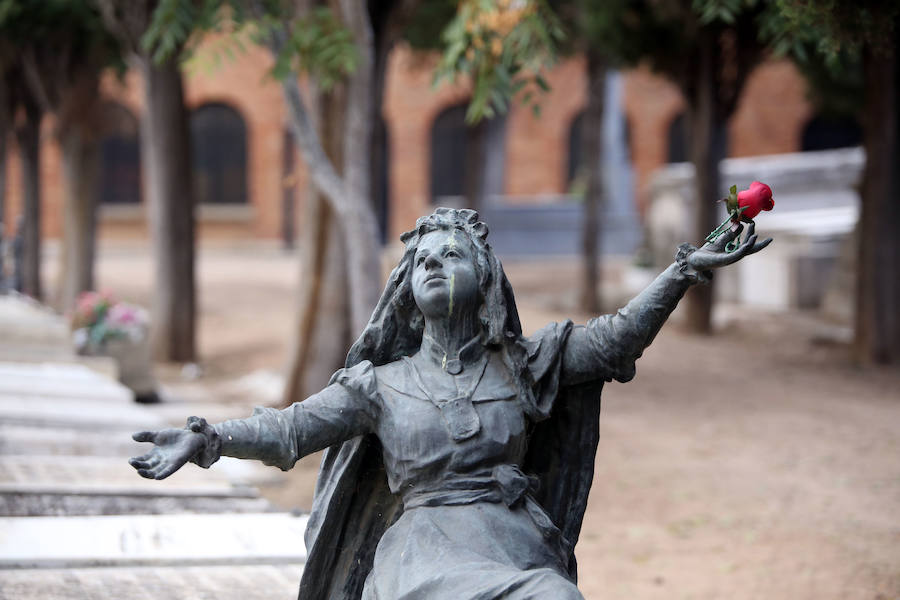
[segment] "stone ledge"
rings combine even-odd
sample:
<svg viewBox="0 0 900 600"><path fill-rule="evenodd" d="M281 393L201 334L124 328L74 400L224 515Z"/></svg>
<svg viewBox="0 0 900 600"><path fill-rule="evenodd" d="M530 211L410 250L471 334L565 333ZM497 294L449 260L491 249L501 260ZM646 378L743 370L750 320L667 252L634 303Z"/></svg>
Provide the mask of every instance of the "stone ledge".
<svg viewBox="0 0 900 600"><path fill-rule="evenodd" d="M305 563L306 555L303 539L308 517L281 513L251 513L247 514L214 514L76 517L14 517L0 518L0 568L59 568L150 565L158 566L278 564Z"/></svg>

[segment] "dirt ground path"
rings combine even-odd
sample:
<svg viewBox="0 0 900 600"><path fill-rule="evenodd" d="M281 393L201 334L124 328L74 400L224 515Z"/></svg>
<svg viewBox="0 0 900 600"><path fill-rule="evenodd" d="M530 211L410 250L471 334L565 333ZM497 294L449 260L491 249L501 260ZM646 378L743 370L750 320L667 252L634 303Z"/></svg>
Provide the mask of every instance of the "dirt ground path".
<svg viewBox="0 0 900 600"><path fill-rule="evenodd" d="M588 600L714 599L747 600L831 599L900 600L900 372L849 366L844 346L815 342L817 328L806 315L773 315L749 311L731 315L717 336L706 338L684 335L675 324L668 325L638 363L638 376L628 384L610 384L605 388L595 479L577 552L581 588ZM293 322L292 307L297 276L296 259L270 246L207 248L200 254L200 343L203 377L186 383L175 367L160 370L171 394L191 386L209 389L208 402L233 402L235 410L272 400L261 392L223 393L230 383L252 372L278 373L284 364ZM556 302L547 302L547 289L567 289L575 274L575 266L559 263L542 267L508 264L526 328L532 332L550 320L579 316L563 309L572 299L562 292ZM100 284L133 301L149 302L149 262L141 248L112 248L101 253ZM273 480L264 493L285 508L308 508L317 465L316 457L308 457L290 472Z"/></svg>

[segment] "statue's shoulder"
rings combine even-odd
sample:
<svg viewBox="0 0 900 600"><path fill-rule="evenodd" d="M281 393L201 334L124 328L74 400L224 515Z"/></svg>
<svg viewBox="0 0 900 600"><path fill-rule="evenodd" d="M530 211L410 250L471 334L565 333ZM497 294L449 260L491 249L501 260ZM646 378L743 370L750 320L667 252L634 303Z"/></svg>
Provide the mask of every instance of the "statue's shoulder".
<svg viewBox="0 0 900 600"><path fill-rule="evenodd" d="M407 372L408 368L405 362L407 360L403 358L392 362L376 366L374 368L376 379L391 379Z"/></svg>
<svg viewBox="0 0 900 600"><path fill-rule="evenodd" d="M416 395L420 393L411 373L408 356L400 359L374 368L375 377L378 389L382 392L387 391L398 392L408 395Z"/></svg>

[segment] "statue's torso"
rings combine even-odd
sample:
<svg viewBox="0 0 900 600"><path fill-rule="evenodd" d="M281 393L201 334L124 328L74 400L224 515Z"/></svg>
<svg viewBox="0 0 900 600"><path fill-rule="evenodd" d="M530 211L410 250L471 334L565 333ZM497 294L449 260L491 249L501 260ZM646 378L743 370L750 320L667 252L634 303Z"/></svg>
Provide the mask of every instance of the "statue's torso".
<svg viewBox="0 0 900 600"><path fill-rule="evenodd" d="M472 475L488 474L499 465L519 465L523 459L527 443L527 421L517 394L517 390L499 352L490 352L485 355L486 364L470 398L471 406L477 414L478 432L466 439L454 440L446 418L437 405L468 391L480 371L476 364L454 377L416 358L402 360L376 368L377 387L382 399L383 408L376 432L382 444L384 460L391 490L405 496L411 489L432 491L448 480L457 480Z"/></svg>

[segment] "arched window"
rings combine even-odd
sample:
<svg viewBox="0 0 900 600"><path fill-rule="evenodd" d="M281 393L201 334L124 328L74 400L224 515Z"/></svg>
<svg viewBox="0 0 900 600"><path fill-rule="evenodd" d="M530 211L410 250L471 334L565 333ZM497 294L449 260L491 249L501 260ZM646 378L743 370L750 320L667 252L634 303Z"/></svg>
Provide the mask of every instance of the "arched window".
<svg viewBox="0 0 900 600"><path fill-rule="evenodd" d="M470 197L476 204L486 196L503 194L504 188L505 162L505 140L506 118L502 116L480 121L477 125L469 126L465 121L467 104L459 104L444 110L436 117L432 125L430 149L431 165L430 190L432 203L448 205L461 205L467 203L465 198Z"/></svg>
<svg viewBox="0 0 900 600"><path fill-rule="evenodd" d="M99 164L98 199L101 204L138 204L141 200L141 182L140 159L139 128L138 120L128 108L114 101L108 101L103 104L104 125L99 144L100 159Z"/></svg>
<svg viewBox="0 0 900 600"><path fill-rule="evenodd" d="M808 122L804 128L802 135L802 151L810 151L832 149L857 146L862 144L862 129L856 119L849 117L841 117L833 118L817 115Z"/></svg>
<svg viewBox="0 0 900 600"><path fill-rule="evenodd" d="M585 110L582 110L573 118L569 128L568 145L567 182L567 186L571 190L577 177L579 177L583 161L582 153L583 149L582 134L584 126L585 114ZM623 139L621 140L624 145L624 156L630 161L632 161L632 151L630 121L622 114L623 125L622 132Z"/></svg>
<svg viewBox="0 0 900 600"><path fill-rule="evenodd" d="M668 162L670 163L690 161L690 132L688 128L686 114L682 112L671 121L668 136ZM713 153L720 158L726 158L728 154L728 147L729 143L727 127L724 123L716 128L713 144Z"/></svg>
<svg viewBox="0 0 900 600"><path fill-rule="evenodd" d="M197 202L211 204L243 204L247 202L246 167L246 129L243 119L237 111L227 105L210 103L193 110L190 117L190 125L194 180L194 191Z"/></svg>

